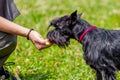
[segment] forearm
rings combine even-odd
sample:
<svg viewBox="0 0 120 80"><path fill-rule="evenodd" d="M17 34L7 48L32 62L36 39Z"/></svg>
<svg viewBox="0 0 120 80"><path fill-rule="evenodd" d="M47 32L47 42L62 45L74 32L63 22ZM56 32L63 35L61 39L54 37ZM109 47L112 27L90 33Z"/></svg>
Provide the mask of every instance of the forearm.
<svg viewBox="0 0 120 80"><path fill-rule="evenodd" d="M21 36L25 36L26 37L29 31L30 30L26 28L12 22L0 16L0 31L12 34L20 35Z"/></svg>

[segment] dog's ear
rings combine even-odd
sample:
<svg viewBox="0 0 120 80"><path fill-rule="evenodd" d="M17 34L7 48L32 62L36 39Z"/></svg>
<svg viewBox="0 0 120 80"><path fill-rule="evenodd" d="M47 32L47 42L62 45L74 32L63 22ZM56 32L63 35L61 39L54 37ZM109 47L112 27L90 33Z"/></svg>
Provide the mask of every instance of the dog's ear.
<svg viewBox="0 0 120 80"><path fill-rule="evenodd" d="M72 13L71 13L70 17L70 21L73 26L76 22L77 20L77 10L75 11Z"/></svg>
<svg viewBox="0 0 120 80"><path fill-rule="evenodd" d="M77 19L79 20L81 18L82 14L83 13L81 13L77 15Z"/></svg>

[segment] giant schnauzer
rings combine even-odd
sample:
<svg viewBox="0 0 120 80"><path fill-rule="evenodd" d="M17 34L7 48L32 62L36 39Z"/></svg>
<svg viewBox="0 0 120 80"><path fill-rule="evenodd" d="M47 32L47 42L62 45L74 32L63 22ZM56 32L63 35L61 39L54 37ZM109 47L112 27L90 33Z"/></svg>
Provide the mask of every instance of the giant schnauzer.
<svg viewBox="0 0 120 80"><path fill-rule="evenodd" d="M78 41L82 44L84 53L84 58L86 62L90 67L96 71L96 80L116 80L115 73L116 71L120 69L120 30L107 30L99 28L90 24L86 21L80 18L82 14L77 14L77 11L74 11L72 14L63 16L61 17L56 18L51 21L50 26L54 26L56 28L48 32L47 36L51 43L55 43L56 44L60 47L67 47L69 45L70 41L70 39L74 39Z"/></svg>

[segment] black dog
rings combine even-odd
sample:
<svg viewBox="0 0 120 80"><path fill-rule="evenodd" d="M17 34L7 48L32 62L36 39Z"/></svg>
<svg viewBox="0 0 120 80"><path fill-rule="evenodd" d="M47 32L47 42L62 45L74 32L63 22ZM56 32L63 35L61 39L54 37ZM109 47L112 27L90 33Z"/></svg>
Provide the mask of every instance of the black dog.
<svg viewBox="0 0 120 80"><path fill-rule="evenodd" d="M64 47L68 46L71 38L72 38L80 42L83 46L84 55L84 59L85 59L87 64L90 65L91 68L95 69L96 73L96 80L116 80L115 73L116 71L120 69L120 30L107 30L99 28L96 27L90 24L84 20L80 18L81 16L81 14L77 14L77 10L70 15L66 15L62 17L57 18L52 20L50 26L54 26L55 28L55 29L48 32L47 36L51 43L55 43L56 44L60 47Z"/></svg>

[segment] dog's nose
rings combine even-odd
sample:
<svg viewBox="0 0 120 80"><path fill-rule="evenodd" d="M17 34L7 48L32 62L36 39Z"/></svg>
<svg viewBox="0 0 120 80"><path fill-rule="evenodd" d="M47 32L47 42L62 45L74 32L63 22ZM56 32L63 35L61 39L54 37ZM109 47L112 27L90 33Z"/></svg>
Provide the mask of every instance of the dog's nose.
<svg viewBox="0 0 120 80"><path fill-rule="evenodd" d="M51 24L50 24L47 29L48 31L51 25L52 26Z"/></svg>
<svg viewBox="0 0 120 80"><path fill-rule="evenodd" d="M55 21L53 19L50 23L49 27L52 26L56 25L55 24Z"/></svg>
<svg viewBox="0 0 120 80"><path fill-rule="evenodd" d="M54 26L56 23L56 21L52 20L50 24L52 26Z"/></svg>
<svg viewBox="0 0 120 80"><path fill-rule="evenodd" d="M55 25L53 22L49 22L51 23L49 24L48 29L52 26L56 26Z"/></svg>
<svg viewBox="0 0 120 80"><path fill-rule="evenodd" d="M56 27L56 22L52 21L51 22L49 26L49 27L52 26Z"/></svg>
<svg viewBox="0 0 120 80"><path fill-rule="evenodd" d="M48 27L52 26L51 22Z"/></svg>

